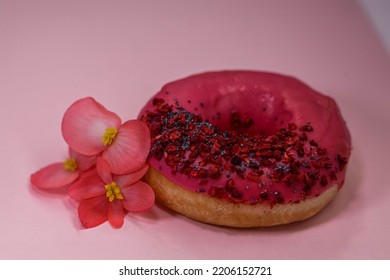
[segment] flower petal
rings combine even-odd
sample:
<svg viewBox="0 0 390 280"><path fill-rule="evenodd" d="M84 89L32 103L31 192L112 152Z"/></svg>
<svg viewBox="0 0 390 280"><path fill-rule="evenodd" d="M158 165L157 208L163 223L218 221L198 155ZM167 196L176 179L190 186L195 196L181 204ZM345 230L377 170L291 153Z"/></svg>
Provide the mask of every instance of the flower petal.
<svg viewBox="0 0 390 280"><path fill-rule="evenodd" d="M150 134L149 129L144 122L137 120L130 120L121 125L118 130L118 134L111 146L110 146L103 152L102 157L108 161L111 168L112 173L117 174L123 174L133 172L141 168L148 156L150 149Z"/></svg>
<svg viewBox="0 0 390 280"><path fill-rule="evenodd" d="M124 221L124 212L123 205L121 201L117 199L116 198L113 202L109 203L108 214L108 219L111 225L116 228L120 228L123 225Z"/></svg>
<svg viewBox="0 0 390 280"><path fill-rule="evenodd" d="M43 168L31 175L31 183L37 187L44 189L53 189L62 187L72 183L78 178L80 174L77 170L75 171L67 171L64 167L63 163L53 163Z"/></svg>
<svg viewBox="0 0 390 280"><path fill-rule="evenodd" d="M70 148L69 149L69 157L75 160L80 171L85 171L96 165L96 163L97 155L91 156L86 156L79 153L78 153Z"/></svg>
<svg viewBox="0 0 390 280"><path fill-rule="evenodd" d="M127 210L131 212L141 212L149 210L154 204L155 199L155 195L151 187L147 184L141 181L140 181L130 186L125 188L121 188L121 191L124 197L123 202L123 207Z"/></svg>
<svg viewBox="0 0 390 280"><path fill-rule="evenodd" d="M96 167L97 172L104 183L109 184L114 181L113 180L112 175L110 167L108 163L105 159L100 157L100 158L97 159L97 169Z"/></svg>
<svg viewBox="0 0 390 280"><path fill-rule="evenodd" d="M106 191L104 187L104 183L100 177L97 173L95 169L84 173L80 177L80 179L71 186L68 191L69 196L74 199L77 200L87 199L99 196L105 195Z"/></svg>
<svg viewBox="0 0 390 280"><path fill-rule="evenodd" d="M89 156L98 154L105 149L102 138L105 133L107 128L118 128L121 123L121 119L114 113L108 110L100 104L90 97L89 97L78 100L68 108L63 117L62 124L62 133L65 140L72 149L81 154Z"/></svg>
<svg viewBox="0 0 390 280"><path fill-rule="evenodd" d="M145 163L140 169L132 173L122 175L118 175L114 176L113 180L117 183L118 186L122 187L126 187L131 185L140 180L146 173L149 167L149 165Z"/></svg>
<svg viewBox="0 0 390 280"><path fill-rule="evenodd" d="M105 196L101 196L93 198L87 199L80 202L78 209L79 218L82 225L86 228L90 228L95 227L105 222L108 218L108 214L109 202Z"/></svg>

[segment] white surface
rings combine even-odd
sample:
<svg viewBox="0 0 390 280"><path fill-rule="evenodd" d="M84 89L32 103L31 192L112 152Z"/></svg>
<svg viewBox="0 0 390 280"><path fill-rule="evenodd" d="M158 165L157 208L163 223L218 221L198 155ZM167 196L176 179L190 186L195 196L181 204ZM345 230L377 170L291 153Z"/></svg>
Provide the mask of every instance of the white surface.
<svg viewBox="0 0 390 280"><path fill-rule="evenodd" d="M390 0L358 0L361 6L363 11L365 12L378 35L378 36L383 43L384 47L386 47L388 53L390 56Z"/></svg>

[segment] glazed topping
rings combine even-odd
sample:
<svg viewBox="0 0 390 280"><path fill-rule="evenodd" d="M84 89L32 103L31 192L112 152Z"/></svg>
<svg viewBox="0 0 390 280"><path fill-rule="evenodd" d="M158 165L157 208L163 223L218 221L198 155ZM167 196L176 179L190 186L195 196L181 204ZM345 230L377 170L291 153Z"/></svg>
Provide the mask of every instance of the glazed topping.
<svg viewBox="0 0 390 280"><path fill-rule="evenodd" d="M153 110L148 111L140 118L147 123L151 131L152 145L150 155L150 160L153 166L162 170L167 177L185 188L219 198L235 202L243 202L252 204L263 203L273 205L279 203L294 203L306 198L317 196L338 180L338 173L342 172L347 162L346 158L337 154L329 154L325 147L321 147L311 135L315 129L309 121L301 124L289 123L284 127L277 129L273 135L256 134L252 135L238 132L240 128L246 128L254 125L254 120L247 116L242 116L235 112L230 112L230 125L232 130L224 131L203 120L201 116L187 111L178 104L173 105L167 104L163 98L154 98L153 103Z"/></svg>

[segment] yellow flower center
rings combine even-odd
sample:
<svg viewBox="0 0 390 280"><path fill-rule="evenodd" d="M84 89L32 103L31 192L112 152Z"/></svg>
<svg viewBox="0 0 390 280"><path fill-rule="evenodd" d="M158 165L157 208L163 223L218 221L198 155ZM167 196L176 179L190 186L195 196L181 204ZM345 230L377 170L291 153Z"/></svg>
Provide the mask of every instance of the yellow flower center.
<svg viewBox="0 0 390 280"><path fill-rule="evenodd" d="M105 133L104 134L102 138L102 141L105 146L108 146L112 144L115 139L117 135L117 129L115 128L107 128Z"/></svg>
<svg viewBox="0 0 390 280"><path fill-rule="evenodd" d="M76 161L74 159L70 158L66 160L65 160L63 164L64 167L67 171L74 172L77 168L78 167Z"/></svg>
<svg viewBox="0 0 390 280"><path fill-rule="evenodd" d="M106 196L110 202L112 202L116 199L122 200L123 198L123 194L122 196L120 188L115 184L117 183L113 182L110 184L105 185L106 192Z"/></svg>

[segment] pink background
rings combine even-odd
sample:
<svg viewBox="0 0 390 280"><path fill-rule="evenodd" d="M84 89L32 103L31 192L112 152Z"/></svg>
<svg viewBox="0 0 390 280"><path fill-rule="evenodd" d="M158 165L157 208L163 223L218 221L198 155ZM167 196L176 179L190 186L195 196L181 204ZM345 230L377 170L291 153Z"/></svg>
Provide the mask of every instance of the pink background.
<svg viewBox="0 0 390 280"><path fill-rule="evenodd" d="M390 136L390 57L356 1L287 1L221 1L22 1L0 0L0 119L1 123L0 170L1 185L0 190L0 259L287 259L390 259L390 185L388 164ZM265 229L237 230L200 224L156 206L147 214L126 216L123 228L117 231L106 224L94 229L83 230L78 221L75 204L61 193L40 191L30 186L29 175L46 164L64 160L67 149L60 132L61 116L71 103L81 97L92 96L125 119L135 118L144 103L165 83L193 73L220 69L254 69L280 72L298 77L316 89L335 97L352 133L353 151L345 186L335 200L320 214L305 222Z"/></svg>

